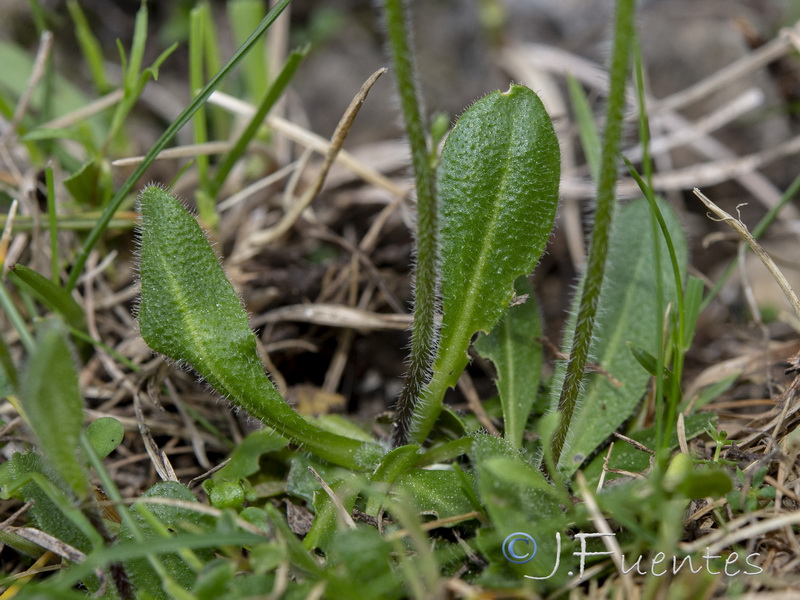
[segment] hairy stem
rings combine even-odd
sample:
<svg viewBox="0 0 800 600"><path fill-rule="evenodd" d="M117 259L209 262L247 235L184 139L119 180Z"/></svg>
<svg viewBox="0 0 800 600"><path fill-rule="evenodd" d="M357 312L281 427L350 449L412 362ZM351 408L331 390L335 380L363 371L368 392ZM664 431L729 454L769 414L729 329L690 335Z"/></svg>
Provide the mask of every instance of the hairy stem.
<svg viewBox="0 0 800 600"><path fill-rule="evenodd" d="M579 395L591 344L595 320L604 274L615 202L615 189L625 103L625 90L631 47L634 36L634 16L635 0L618 0L615 21L615 34L610 73L610 87L598 183L597 204L591 244L570 357L558 404L561 420L553 440L553 463L558 465Z"/></svg>
<svg viewBox="0 0 800 600"><path fill-rule="evenodd" d="M414 310L409 364L403 388L397 402L393 446L399 446L406 443L419 398L430 376L431 368L435 355L438 336L435 321L437 306L438 278L437 210L433 171L421 115L414 73L413 57L409 37L405 0L384 0L384 13L391 55L394 66L403 115L410 146L415 177L417 201L416 260L415 273Z"/></svg>

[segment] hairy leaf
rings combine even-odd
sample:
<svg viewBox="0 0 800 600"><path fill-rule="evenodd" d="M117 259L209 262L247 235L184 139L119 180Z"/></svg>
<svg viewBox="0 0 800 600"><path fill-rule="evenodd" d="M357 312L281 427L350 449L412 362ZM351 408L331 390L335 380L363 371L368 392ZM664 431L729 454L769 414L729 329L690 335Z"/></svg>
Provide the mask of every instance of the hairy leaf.
<svg viewBox="0 0 800 600"><path fill-rule="evenodd" d="M83 512L77 508L66 483L40 455L33 452L27 453L15 453L4 465L3 475L0 480L3 486L3 497L16 497L32 504L30 513L37 528L86 553L101 543L102 539Z"/></svg>
<svg viewBox="0 0 800 600"><path fill-rule="evenodd" d="M413 468L420 458L419 445L408 445L396 448L385 455L380 464L369 478L371 483L386 486L385 494L376 493L368 498L365 513L376 518L388 499L390 486L400 477L404 475Z"/></svg>
<svg viewBox="0 0 800 600"><path fill-rule="evenodd" d="M246 312L197 222L171 194L156 186L149 186L140 195L139 207L142 214L140 264L141 294L139 321L142 337L153 350L189 365L220 393L233 403L266 423L277 432L324 459L349 468L363 468L376 459L377 447L322 430L302 418L287 405L265 373L257 351L255 337L249 326Z"/></svg>
<svg viewBox="0 0 800 600"><path fill-rule="evenodd" d="M77 373L66 331L60 320L54 318L43 322L39 328L36 349L29 362L22 384L22 403L30 424L47 459L78 496L83 497L88 489L88 479L80 456L77 452L83 421L83 399L80 393Z"/></svg>
<svg viewBox="0 0 800 600"><path fill-rule="evenodd" d="M160 573L147 558L138 558L125 561L125 568L140 597L168 599L172 597L164 589L165 584L164 575L184 589L190 589L196 577L195 573L183 556L174 552L166 552L159 547L167 538L166 531L210 529L213 522L210 517L183 507L155 504L145 504L141 509L131 511L143 539L138 538L125 523L120 530L120 539L124 542L137 542L149 548L160 564ZM141 498L162 498L180 501L186 503L196 503L197 499L191 491L177 482L168 481L157 483L143 494ZM194 551L203 562L209 562L213 556L211 548Z"/></svg>
<svg viewBox="0 0 800 600"><path fill-rule="evenodd" d="M479 331L489 332L503 315L514 295L514 280L530 273L540 258L552 229L557 206L560 171L559 145L549 117L537 95L525 86L513 85L507 92L493 92L473 104L460 118L444 145L437 178L440 215L442 325L438 356L417 422L414 440L424 438L438 415L445 390L455 385L468 360L467 350L473 335Z"/></svg>
<svg viewBox="0 0 800 600"><path fill-rule="evenodd" d="M565 494L554 486L514 448L507 441L488 435L475 435L471 454L476 473L476 490L492 526L479 529L475 544L490 563L479 579L486 585L505 586L509 580L524 581L523 576L545 577L551 572L557 559L558 547L555 535L567 529L567 520L561 507ZM530 562L516 565L507 558L507 541L511 534L526 534L535 540L537 551ZM551 579L535 584L556 587L565 580L572 558L562 556L562 567ZM562 551L568 547L568 539L563 539ZM520 543L517 549L521 552L524 545Z"/></svg>
<svg viewBox="0 0 800 600"><path fill-rule="evenodd" d="M657 277L661 277L665 296L663 306L675 298L675 285L670 262L662 259L660 273L656 272L653 237L648 204L644 199L628 205L619 211L612 230L606 270L593 337L591 360L606 372L587 373L582 398L573 418L559 466L568 474L573 473L598 446L630 417L645 393L650 376L628 347L629 342L654 355L659 351L655 346L655 333L665 317L657 314L654 293ZM687 261L686 242L676 216L665 203L660 207L668 226L681 267L685 269ZM574 310L562 346L567 349L571 347L575 316ZM555 381L563 380L564 368L563 362L557 369ZM666 246L659 233L662 257L668 256ZM559 390L561 386L557 382L552 389Z"/></svg>

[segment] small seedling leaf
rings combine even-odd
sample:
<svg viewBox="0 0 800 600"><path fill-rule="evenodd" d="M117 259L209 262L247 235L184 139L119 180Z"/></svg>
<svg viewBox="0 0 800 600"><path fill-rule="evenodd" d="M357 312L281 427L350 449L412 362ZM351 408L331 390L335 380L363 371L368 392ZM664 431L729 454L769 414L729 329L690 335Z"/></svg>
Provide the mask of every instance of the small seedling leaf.
<svg viewBox="0 0 800 600"><path fill-rule="evenodd" d="M261 456L281 449L286 446L287 441L270 430L261 430L249 434L236 448L233 452L228 463L219 471L215 475L214 480L219 482L224 481L238 481L256 473L260 470L260 462Z"/></svg>
<svg viewBox="0 0 800 600"><path fill-rule="evenodd" d="M518 296L528 295L527 302L509 308L502 320L491 333L480 338L475 344L476 350L483 356L490 359L497 370L497 378L496 382L501 402L505 427L504 436L511 444L518 448L522 447L524 429L537 396L542 360L542 346L537 340L542 334L542 328L538 305L533 295L533 290L525 277L516 282L516 292Z"/></svg>
<svg viewBox="0 0 800 600"><path fill-rule="evenodd" d="M94 158L85 163L74 173L64 180L64 185L78 204L95 207L104 205L111 195L111 191L108 185L110 179L107 166Z"/></svg>
<svg viewBox="0 0 800 600"><path fill-rule="evenodd" d="M93 448L100 459L107 457L121 443L124 436L124 427L118 420L112 417L100 417L88 425L86 433Z"/></svg>
<svg viewBox="0 0 800 600"><path fill-rule="evenodd" d="M650 375L654 376L658 373L657 358L652 354L643 348L628 340L627 345L636 360ZM670 377L673 373L666 367L662 367L662 376L666 378Z"/></svg>

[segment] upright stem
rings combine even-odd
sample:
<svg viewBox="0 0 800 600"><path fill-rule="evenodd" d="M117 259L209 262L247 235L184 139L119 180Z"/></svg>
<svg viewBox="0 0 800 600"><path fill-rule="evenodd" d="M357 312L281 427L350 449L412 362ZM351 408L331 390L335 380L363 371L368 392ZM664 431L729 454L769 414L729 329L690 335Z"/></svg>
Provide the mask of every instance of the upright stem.
<svg viewBox="0 0 800 600"><path fill-rule="evenodd" d="M417 201L416 260L415 272L414 313L408 371L396 407L396 419L392 440L395 447L406 443L419 397L430 376L438 339L435 317L437 310L438 276L437 209L433 170L420 111L405 3L405 0L384 0L384 15L392 59L410 148L415 177Z"/></svg>
<svg viewBox="0 0 800 600"><path fill-rule="evenodd" d="M597 203L594 226L581 299L570 356L558 406L562 418L553 440L553 463L558 465L580 391L590 347L604 273L615 201L615 188L625 103L625 91L631 46L634 35L635 0L618 0L615 21L615 34L610 73L610 86L598 184Z"/></svg>

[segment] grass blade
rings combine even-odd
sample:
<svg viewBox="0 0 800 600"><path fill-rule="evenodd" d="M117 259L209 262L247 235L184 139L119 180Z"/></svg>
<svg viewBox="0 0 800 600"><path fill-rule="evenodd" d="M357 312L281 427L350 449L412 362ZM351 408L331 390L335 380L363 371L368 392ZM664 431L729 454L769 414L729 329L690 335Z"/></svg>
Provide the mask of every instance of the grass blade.
<svg viewBox="0 0 800 600"><path fill-rule="evenodd" d="M249 37L227 62L195 97L179 116L164 132L156 142L136 169L120 187L108 204L87 238L71 270L66 288L69 292L74 288L91 251L97 243L128 194L157 156L167 145L181 128L190 120L195 113L206 101L211 94L241 61L267 29L271 26L291 0L279 0L264 18Z"/></svg>
<svg viewBox="0 0 800 600"><path fill-rule="evenodd" d="M28 292L50 309L62 315L69 325L77 329L83 329L85 325L85 318L83 310L71 295L62 288L37 272L23 265L17 264L9 267L9 279L20 289Z"/></svg>

